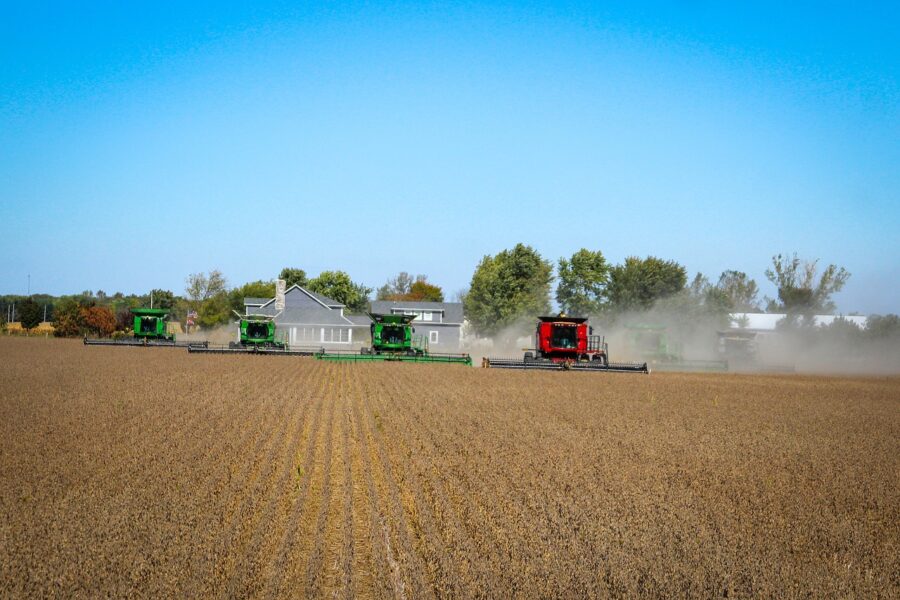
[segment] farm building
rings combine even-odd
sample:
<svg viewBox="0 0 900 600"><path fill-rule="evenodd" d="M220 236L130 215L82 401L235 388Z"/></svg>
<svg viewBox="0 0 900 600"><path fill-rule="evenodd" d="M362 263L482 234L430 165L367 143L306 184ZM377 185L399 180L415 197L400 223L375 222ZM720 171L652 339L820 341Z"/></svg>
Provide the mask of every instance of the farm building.
<svg viewBox="0 0 900 600"><path fill-rule="evenodd" d="M730 315L731 321L731 328L736 329L736 328L745 329L762 332L771 332L776 330L779 322L788 315L781 313L733 313ZM858 315L846 316L824 315L816 315L812 318L816 326L826 326L831 325L836 319L843 319L856 325L862 329L867 328L867 317Z"/></svg>
<svg viewBox="0 0 900 600"><path fill-rule="evenodd" d="M370 319L365 315L344 315L345 306L335 300L310 291L296 284L286 290L284 300L284 309L280 311L276 307L276 298L254 298L248 297L244 299L245 314L277 315L275 320L277 330L291 346L318 346L339 348L368 342Z"/></svg>
<svg viewBox="0 0 900 600"><path fill-rule="evenodd" d="M406 314L415 316L413 323L416 335L423 335L428 339L429 347L433 350L455 351L459 348L461 331L463 320L463 308L462 303L417 301L387 301L372 301L371 306L371 312L381 314Z"/></svg>

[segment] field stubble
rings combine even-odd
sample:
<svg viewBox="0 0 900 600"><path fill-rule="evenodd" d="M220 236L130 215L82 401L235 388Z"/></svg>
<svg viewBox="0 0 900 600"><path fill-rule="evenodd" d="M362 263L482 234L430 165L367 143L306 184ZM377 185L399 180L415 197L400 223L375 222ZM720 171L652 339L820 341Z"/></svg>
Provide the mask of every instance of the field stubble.
<svg viewBox="0 0 900 600"><path fill-rule="evenodd" d="M88 348L64 340L0 339L0 596L192 596L314 597L805 596L897 597L900 593L900 379L668 374L645 376L490 371L443 365L321 363L308 359L187 355L176 349Z"/></svg>

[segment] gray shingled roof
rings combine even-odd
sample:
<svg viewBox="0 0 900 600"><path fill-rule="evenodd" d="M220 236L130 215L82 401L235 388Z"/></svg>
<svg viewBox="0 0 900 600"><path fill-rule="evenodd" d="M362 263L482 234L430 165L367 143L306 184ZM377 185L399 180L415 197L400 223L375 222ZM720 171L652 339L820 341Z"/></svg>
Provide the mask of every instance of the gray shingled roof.
<svg viewBox="0 0 900 600"><path fill-rule="evenodd" d="M295 284L286 290L286 294L296 287L310 296L317 301L333 309L346 307L345 305L333 299L314 292ZM262 305L273 302L275 298L262 298L244 297L244 306L250 305L254 306L258 305Z"/></svg>
<svg viewBox="0 0 900 600"><path fill-rule="evenodd" d="M345 305L335 300L325 296L316 293L309 290L305 288L301 288L314 298L320 302L330 307L345 307Z"/></svg>
<svg viewBox="0 0 900 600"><path fill-rule="evenodd" d="M456 323L461 324L463 321L463 307L461 303L445 302L405 301L371 301L371 312L382 314L380 313L390 314L392 309L442 310L444 313L443 323Z"/></svg>
<svg viewBox="0 0 900 600"><path fill-rule="evenodd" d="M356 326L369 326L372 322L371 318L367 315L344 315L349 320Z"/></svg>
<svg viewBox="0 0 900 600"><path fill-rule="evenodd" d="M342 316L338 310L331 310L323 308L316 309L294 308L288 308L279 315L276 319L276 323L283 324L318 325L343 325L345 326L353 324L350 320Z"/></svg>

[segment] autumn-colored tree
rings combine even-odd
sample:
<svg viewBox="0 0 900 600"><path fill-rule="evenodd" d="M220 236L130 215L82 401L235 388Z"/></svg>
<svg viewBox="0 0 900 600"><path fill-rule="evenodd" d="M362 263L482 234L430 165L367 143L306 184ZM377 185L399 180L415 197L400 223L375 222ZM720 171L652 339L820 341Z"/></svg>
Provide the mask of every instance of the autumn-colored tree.
<svg viewBox="0 0 900 600"><path fill-rule="evenodd" d="M410 287L410 291L404 299L414 301L420 301L443 302L444 297L441 287L430 283L426 279L422 278L415 281Z"/></svg>
<svg viewBox="0 0 900 600"><path fill-rule="evenodd" d="M90 301L72 296L68 296L60 299L56 305L54 311L53 325L54 327L54 335L58 337L74 337L84 335L84 325L82 317L85 309L93 305Z"/></svg>
<svg viewBox="0 0 900 600"><path fill-rule="evenodd" d="M81 311L81 317L85 326L91 330L96 332L98 336L103 337L112 334L116 328L116 318L112 310L106 307L96 306L83 308Z"/></svg>

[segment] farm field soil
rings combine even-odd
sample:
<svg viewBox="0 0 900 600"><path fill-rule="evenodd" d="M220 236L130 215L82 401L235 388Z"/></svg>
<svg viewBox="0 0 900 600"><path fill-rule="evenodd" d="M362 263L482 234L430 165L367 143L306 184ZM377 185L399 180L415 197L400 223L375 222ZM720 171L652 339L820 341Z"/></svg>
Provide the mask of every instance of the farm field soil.
<svg viewBox="0 0 900 600"><path fill-rule="evenodd" d="M0 597L399 597L900 597L900 378L829 378L703 374L628 375L499 371L448 365L321 363L308 358L190 355L183 349L85 347L76 341L0 338Z"/></svg>

